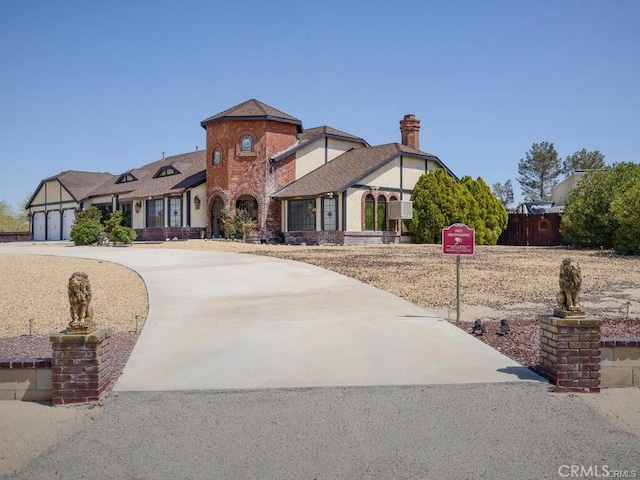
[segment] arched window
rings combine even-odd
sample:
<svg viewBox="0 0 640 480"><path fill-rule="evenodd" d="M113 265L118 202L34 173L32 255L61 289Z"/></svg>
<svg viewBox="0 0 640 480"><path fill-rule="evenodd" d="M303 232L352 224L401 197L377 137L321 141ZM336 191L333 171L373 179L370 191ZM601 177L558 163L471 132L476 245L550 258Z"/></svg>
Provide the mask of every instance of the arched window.
<svg viewBox="0 0 640 480"><path fill-rule="evenodd" d="M252 136L248 135L245 135L241 137L240 142L240 152L245 153L249 153L254 151L254 141Z"/></svg>
<svg viewBox="0 0 640 480"><path fill-rule="evenodd" d="M375 201L373 196L369 194L365 197L364 220L365 220L364 225L364 230L370 231L374 230L374 209Z"/></svg>
<svg viewBox="0 0 640 480"><path fill-rule="evenodd" d="M213 151L212 156L212 164L215 165L220 165L222 153L220 148L216 147Z"/></svg>
<svg viewBox="0 0 640 480"><path fill-rule="evenodd" d="M386 217L387 219L386 210L386 199L383 195L379 195L377 202L377 230L382 231L386 230Z"/></svg>
<svg viewBox="0 0 640 480"><path fill-rule="evenodd" d="M397 221L396 219L392 219L390 220L389 221L389 230L392 231L397 231ZM396 201L398 200L397 197L393 196L391 196L389 200L390 201Z"/></svg>
<svg viewBox="0 0 640 480"><path fill-rule="evenodd" d="M249 195L243 195L239 197L236 203L236 211L243 210L247 212L249 216L252 220L257 221L258 213L258 202L253 196Z"/></svg>

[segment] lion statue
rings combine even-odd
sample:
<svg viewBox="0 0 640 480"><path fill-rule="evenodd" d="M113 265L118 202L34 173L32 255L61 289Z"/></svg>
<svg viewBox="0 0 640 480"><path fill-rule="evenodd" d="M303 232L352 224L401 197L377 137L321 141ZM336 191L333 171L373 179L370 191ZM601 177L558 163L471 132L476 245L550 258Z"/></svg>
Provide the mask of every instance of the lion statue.
<svg viewBox="0 0 640 480"><path fill-rule="evenodd" d="M93 321L94 312L90 304L92 296L88 275L82 272L74 272L69 280L68 287L68 291L70 306L70 312L71 320L67 330L71 332L87 332L92 330L96 327Z"/></svg>
<svg viewBox="0 0 640 480"><path fill-rule="evenodd" d="M584 316L584 312L580 306L580 293L582 282L580 265L575 263L569 258L565 258L562 262L560 267L559 280L560 291L557 295L557 307L554 311L555 316L561 317L574 316Z"/></svg>

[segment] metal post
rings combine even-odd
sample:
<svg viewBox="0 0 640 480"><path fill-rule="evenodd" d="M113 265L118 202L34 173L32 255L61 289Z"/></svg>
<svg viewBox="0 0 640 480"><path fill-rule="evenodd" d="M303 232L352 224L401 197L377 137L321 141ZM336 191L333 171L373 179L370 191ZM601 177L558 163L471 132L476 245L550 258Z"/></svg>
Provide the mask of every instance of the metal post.
<svg viewBox="0 0 640 480"><path fill-rule="evenodd" d="M456 267L457 273L457 285L456 290L457 312L456 319L457 323L460 323L460 276L461 260L461 256L457 255L456 263L457 269Z"/></svg>

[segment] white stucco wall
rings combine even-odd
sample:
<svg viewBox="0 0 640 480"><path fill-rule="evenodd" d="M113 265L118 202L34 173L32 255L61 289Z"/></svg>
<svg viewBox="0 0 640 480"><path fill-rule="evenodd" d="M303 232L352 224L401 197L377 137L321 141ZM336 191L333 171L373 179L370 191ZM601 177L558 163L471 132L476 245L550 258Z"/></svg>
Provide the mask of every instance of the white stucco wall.
<svg viewBox="0 0 640 480"><path fill-rule="evenodd" d="M399 169L400 161L398 157L363 179L359 183L366 185L377 186L383 188L400 188L400 171Z"/></svg>
<svg viewBox="0 0 640 480"><path fill-rule="evenodd" d="M363 190L359 189L349 188L346 193L346 200L347 216L346 231L362 231L362 200Z"/></svg>
<svg viewBox="0 0 640 480"><path fill-rule="evenodd" d="M206 183L191 189L191 227L198 228L206 228L207 222L207 214L206 197ZM195 208L195 198L197 195L201 202L200 210ZM186 220L186 210L184 217Z"/></svg>
<svg viewBox="0 0 640 480"><path fill-rule="evenodd" d="M420 176L426 173L425 164L425 160L407 156L403 156L403 189L413 190Z"/></svg>
<svg viewBox="0 0 640 480"><path fill-rule="evenodd" d="M300 149L296 154L296 158L295 179L297 180L312 171L325 164L324 138L321 138Z"/></svg>
<svg viewBox="0 0 640 480"><path fill-rule="evenodd" d="M134 200L132 203L132 229L140 229L144 228L145 210L145 201L141 200ZM140 211L136 213L136 205L139 201L140 207Z"/></svg>
<svg viewBox="0 0 640 480"><path fill-rule="evenodd" d="M341 140L332 138L326 138L326 157L325 154L325 138L319 138L299 150L296 154L296 171L295 176L296 180L316 169L339 156L353 148L360 148L364 145L358 142Z"/></svg>
<svg viewBox="0 0 640 480"><path fill-rule="evenodd" d="M364 144L354 141L349 141L331 138L328 138L327 146L328 148L328 152L327 156L329 161L333 160L340 155L353 148L362 148Z"/></svg>
<svg viewBox="0 0 640 480"><path fill-rule="evenodd" d="M398 189L402 186L403 190L413 190L420 176L426 173L425 166L425 160L405 155L403 155L402 162L402 184L400 181L400 157L396 158L371 174L359 182L364 185L377 186L382 190L391 188ZM427 161L427 170L433 170L440 168L437 163L431 161Z"/></svg>

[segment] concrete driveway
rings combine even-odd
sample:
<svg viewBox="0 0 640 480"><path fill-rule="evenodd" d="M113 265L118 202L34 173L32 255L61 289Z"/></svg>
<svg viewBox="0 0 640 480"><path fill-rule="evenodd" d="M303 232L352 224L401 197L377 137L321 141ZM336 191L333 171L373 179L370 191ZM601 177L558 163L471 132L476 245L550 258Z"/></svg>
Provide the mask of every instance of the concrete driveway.
<svg viewBox="0 0 640 480"><path fill-rule="evenodd" d="M210 251L130 248L72 247L61 245L13 244L0 246L0 252L59 255L99 259L122 264L138 272L147 285L150 306L147 321L122 376L114 387L115 391L162 391L344 386L416 385L527 381L543 381L540 377L432 313L391 294L349 278L311 265L268 257Z"/></svg>
<svg viewBox="0 0 640 480"><path fill-rule="evenodd" d="M268 258L210 252L143 249L69 248L57 246L9 247L0 244L0 253L41 253L96 258L121 263L138 271L147 284L151 304L148 320L126 368L104 405L92 409L72 408L75 423L67 420L67 409L34 405L0 411L0 441L13 446L8 465L0 460L0 476L15 480L65 478L123 479L194 478L328 479L469 478L521 479L562 478L576 466L637 476L640 439L619 425L638 421L611 408L617 419L613 424L585 404L579 395L549 395L546 383L524 368L427 311L377 289L312 266ZM325 386L321 388L272 388L277 387ZM48 410L38 417L33 408Z"/></svg>

